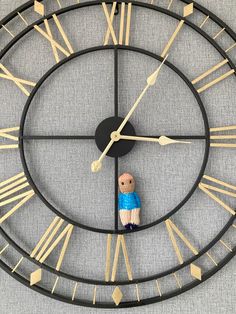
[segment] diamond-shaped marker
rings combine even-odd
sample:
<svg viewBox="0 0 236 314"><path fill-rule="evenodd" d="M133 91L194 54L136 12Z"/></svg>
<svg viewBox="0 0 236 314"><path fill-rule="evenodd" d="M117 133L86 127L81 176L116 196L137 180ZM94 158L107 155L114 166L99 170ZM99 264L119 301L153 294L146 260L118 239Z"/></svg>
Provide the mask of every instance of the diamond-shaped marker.
<svg viewBox="0 0 236 314"><path fill-rule="evenodd" d="M195 278L199 280L202 280L202 272L201 268L192 263L191 263L190 267L191 275Z"/></svg>
<svg viewBox="0 0 236 314"><path fill-rule="evenodd" d="M119 287L117 286L114 290L112 296L114 303L118 306L121 301L121 300L123 296L123 295Z"/></svg>
<svg viewBox="0 0 236 314"><path fill-rule="evenodd" d="M194 7L193 3L190 4L185 6L184 9L183 16L186 17L192 14L194 9Z"/></svg>
<svg viewBox="0 0 236 314"><path fill-rule="evenodd" d="M30 284L31 286L36 284L37 283L41 281L42 277L42 270L40 267L39 269L31 273L30 278Z"/></svg>
<svg viewBox="0 0 236 314"><path fill-rule="evenodd" d="M44 16L45 11L44 6L45 5L41 3L36 0L34 2L34 11L41 15L42 16Z"/></svg>

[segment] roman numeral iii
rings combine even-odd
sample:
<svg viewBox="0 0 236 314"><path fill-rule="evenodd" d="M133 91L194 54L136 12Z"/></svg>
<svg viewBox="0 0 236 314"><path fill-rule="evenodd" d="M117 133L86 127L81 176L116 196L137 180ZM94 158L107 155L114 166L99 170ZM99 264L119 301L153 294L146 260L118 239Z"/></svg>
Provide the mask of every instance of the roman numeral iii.
<svg viewBox="0 0 236 314"><path fill-rule="evenodd" d="M193 86L194 85L201 81L228 63L228 60L226 59L221 62L217 64L202 74L192 81ZM204 85L201 88L197 89L198 93L201 93L206 90L213 86L222 81L231 75L235 73L234 69L233 69L229 71L215 79Z"/></svg>
<svg viewBox="0 0 236 314"><path fill-rule="evenodd" d="M210 129L211 137L210 135L211 142L210 146L212 147L221 148L236 148L236 144L231 142L231 141L236 139L236 135L231 133L232 134L225 134L225 132L229 132L234 131L236 130L236 126L234 125L230 126L228 126L212 128ZM214 134L216 135L211 135Z"/></svg>
<svg viewBox="0 0 236 314"><path fill-rule="evenodd" d="M121 3L120 23L119 26L119 38L117 38L113 25L114 16L117 4L117 2L114 2L112 6L111 12L110 15L108 11L107 4L103 1L102 5L105 16L107 21L108 27L106 32L104 41L104 45L107 45L109 42L110 37L111 37L114 44L115 45L119 44L120 45L124 44L129 46L130 36L131 17L132 9L132 5L131 3L125 4L127 3ZM126 24L125 21L125 14L126 16Z"/></svg>
<svg viewBox="0 0 236 314"><path fill-rule="evenodd" d="M222 181L206 175L204 175L203 178L204 180L209 182L210 180L210 183L206 183L202 182L199 184L199 188L206 194L216 202L220 205L227 211L231 214L234 215L235 215L235 210L233 209L225 203L213 193L210 191L213 191L226 195L236 198L236 193L230 192L233 191L231 190L236 191L236 187L223 181ZM227 188L232 191L228 191L222 188ZM217 185L215 186L213 186L212 183L214 183ZM219 187L217 187L218 184Z"/></svg>

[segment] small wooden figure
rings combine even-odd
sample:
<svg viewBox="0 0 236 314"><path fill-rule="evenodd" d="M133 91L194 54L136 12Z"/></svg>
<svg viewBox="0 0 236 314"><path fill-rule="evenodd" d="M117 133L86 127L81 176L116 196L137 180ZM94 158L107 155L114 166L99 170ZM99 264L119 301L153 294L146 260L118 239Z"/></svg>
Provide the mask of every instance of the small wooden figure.
<svg viewBox="0 0 236 314"><path fill-rule="evenodd" d="M137 228L140 223L140 210L141 204L140 199L138 195L134 190L135 190L135 181L132 175L128 173L125 173L120 176L118 180L120 192L119 195L118 204L120 217L122 225L127 229L132 229L130 230Z"/></svg>

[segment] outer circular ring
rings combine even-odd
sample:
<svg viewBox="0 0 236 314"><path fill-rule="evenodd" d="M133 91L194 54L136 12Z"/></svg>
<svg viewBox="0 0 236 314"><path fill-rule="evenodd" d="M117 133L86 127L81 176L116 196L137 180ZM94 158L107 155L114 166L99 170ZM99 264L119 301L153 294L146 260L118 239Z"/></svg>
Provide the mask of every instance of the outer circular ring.
<svg viewBox="0 0 236 314"><path fill-rule="evenodd" d="M155 303L160 302L179 295L199 285L211 277L224 267L236 254L236 246L218 265L218 266L205 273L201 281L196 280L191 283L184 286L182 288L163 295L161 297L159 296L142 299L138 302L139 301L131 301L121 302L117 307L114 303L102 302L96 302L94 305L92 301L84 300L80 300L76 299L73 301L69 298L55 293L53 294L45 289L41 287L36 285L34 286L30 286L28 281L24 277L19 274L12 272L11 268L7 265L0 259L0 267L5 271L12 277L21 283L33 290L43 295L59 301L75 305L97 308L107 308L111 309L124 308L136 307Z"/></svg>
<svg viewBox="0 0 236 314"><path fill-rule="evenodd" d="M234 247L231 253L230 253L215 267L204 275L202 282L195 281L188 285L182 287L182 289L171 292L159 297L148 298L140 302L134 301L120 303L119 307L129 307L149 304L161 301L178 295L186 291L191 289L212 276L225 265L227 264L236 253L236 247ZM4 262L0 261L0 267L21 283L40 293L52 298L65 302L84 306L104 308L118 308L110 303L97 303L93 306L92 302L75 300L73 303L70 299L58 294L53 295L46 290L37 286L30 287L29 282L17 273L12 273L11 270ZM194 5L196 9L207 15L221 27L225 27L225 31L231 36L234 41L236 41L236 35L231 28L230 28L221 20L209 11L194 1ZM235 70L235 66L232 61L214 40L203 31L189 21L186 21L186 25L188 25L197 31L213 45L224 58L228 58L230 67ZM31 0L14 11L0 22L0 26L8 22L17 15L17 12L22 12L33 5L35 1ZM215 244L217 243L230 227L236 218L232 216L229 221L216 237L204 250L206 252ZM0 60L7 52L22 36L30 31L30 26L14 38L0 53ZM22 250L4 231L0 226L0 232L9 243L24 256L29 257L27 253ZM136 5L150 9L157 10L157 7L152 5L131 1ZM58 272L46 265L41 265L43 268L62 276L70 278L65 274ZM170 12L159 7L160 12L170 15L178 19L183 18L173 13L169 14ZM79 5L75 7L81 7L99 4L97 0L90 3L83 3ZM59 15L69 10L66 8L55 12ZM185 3L191 3L191 0L180 0ZM39 20L36 24L41 24L43 20ZM127 282L127 284L132 284L137 281L132 282ZM36 265L37 262L33 260ZM199 252L198 258L200 256Z"/></svg>
<svg viewBox="0 0 236 314"><path fill-rule="evenodd" d="M101 281L92 280L80 278L61 272L57 272L52 268L46 265L43 265L43 269L44 268L52 272L60 274L63 277L73 280L78 280L82 282L85 282L93 284L105 284L112 285L117 284L121 285L126 284L131 284L127 281L118 281L114 283L108 283ZM219 240L232 224L232 218L210 244L201 251L198 256L200 256L208 250ZM137 279L133 282L143 282L162 277L182 268L179 266L163 273L151 276L144 278ZM15 242L10 239L4 231L0 227L0 231L7 241L11 243L11 245L23 255L27 257L28 256L27 252L23 251ZM173 16L178 19L181 19L175 16L177 15L166 10L154 7L154 10L161 11L167 11L166 14ZM28 32L32 29L31 25L29 30L28 28L22 32L24 36ZM194 257L187 261L186 260L186 264L190 263L196 259L196 257ZM59 14L65 13L65 8L55 13ZM218 47L217 49L217 43L216 46L217 50L224 56L224 52ZM83 3L82 7L86 6L90 6L91 2L87 3ZM211 42L212 40L209 36L205 35L205 37ZM144 7L151 7L153 10L153 6L148 5L144 5ZM72 6L74 9L81 6L81 5ZM96 5L100 3L96 1L92 5ZM44 21L42 20L35 24L40 24ZM14 45L9 45L8 49L9 49ZM3 56L7 51L7 50L2 53ZM51 17L50 14L46 19ZM18 40L23 36L19 36ZM33 260L36 264L38 263L34 260ZM105 46L100 46L103 48ZM143 6L143 3L140 5ZM71 7L68 8L71 10ZM113 46L110 47L113 48Z"/></svg>
<svg viewBox="0 0 236 314"><path fill-rule="evenodd" d="M97 280L80 277L65 273L61 271L57 271L53 268L43 263L43 264L36 260L30 257L30 253L28 253L21 248L18 244L14 242L2 228L0 230L1 235L3 236L8 243L24 257L29 260L36 265L54 274L63 278L77 282L85 283L94 285L113 286L118 286L129 285L147 282L153 280L159 279L174 273L189 265L195 261L206 253L223 237L234 222L236 218L236 216L232 216L220 232L216 236L211 242L195 255L187 260L182 264L176 266L161 273L159 273L145 277L140 278L136 278L132 281L126 280L120 281L108 282L101 280Z"/></svg>

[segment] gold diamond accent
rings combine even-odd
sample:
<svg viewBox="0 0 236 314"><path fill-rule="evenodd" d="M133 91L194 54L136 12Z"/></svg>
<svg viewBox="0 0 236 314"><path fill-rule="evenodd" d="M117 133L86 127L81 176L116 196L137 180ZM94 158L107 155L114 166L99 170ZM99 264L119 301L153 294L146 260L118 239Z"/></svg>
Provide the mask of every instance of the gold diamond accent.
<svg viewBox="0 0 236 314"><path fill-rule="evenodd" d="M30 278L30 284L31 286L36 284L37 283L41 281L42 277L42 270L41 268L31 273Z"/></svg>
<svg viewBox="0 0 236 314"><path fill-rule="evenodd" d="M202 272L201 268L192 263L190 266L191 275L195 278L199 280L202 280Z"/></svg>
<svg viewBox="0 0 236 314"><path fill-rule="evenodd" d="M114 290L112 296L114 303L118 306L121 301L121 300L123 296L123 295L119 287L117 286Z"/></svg>
<svg viewBox="0 0 236 314"><path fill-rule="evenodd" d="M44 16L44 12L45 12L44 8L44 4L41 3L36 0L34 2L34 11L36 12L42 16Z"/></svg>
<svg viewBox="0 0 236 314"><path fill-rule="evenodd" d="M191 4L187 5L184 7L184 11L183 16L186 17L192 14L194 9L194 6L192 2Z"/></svg>

